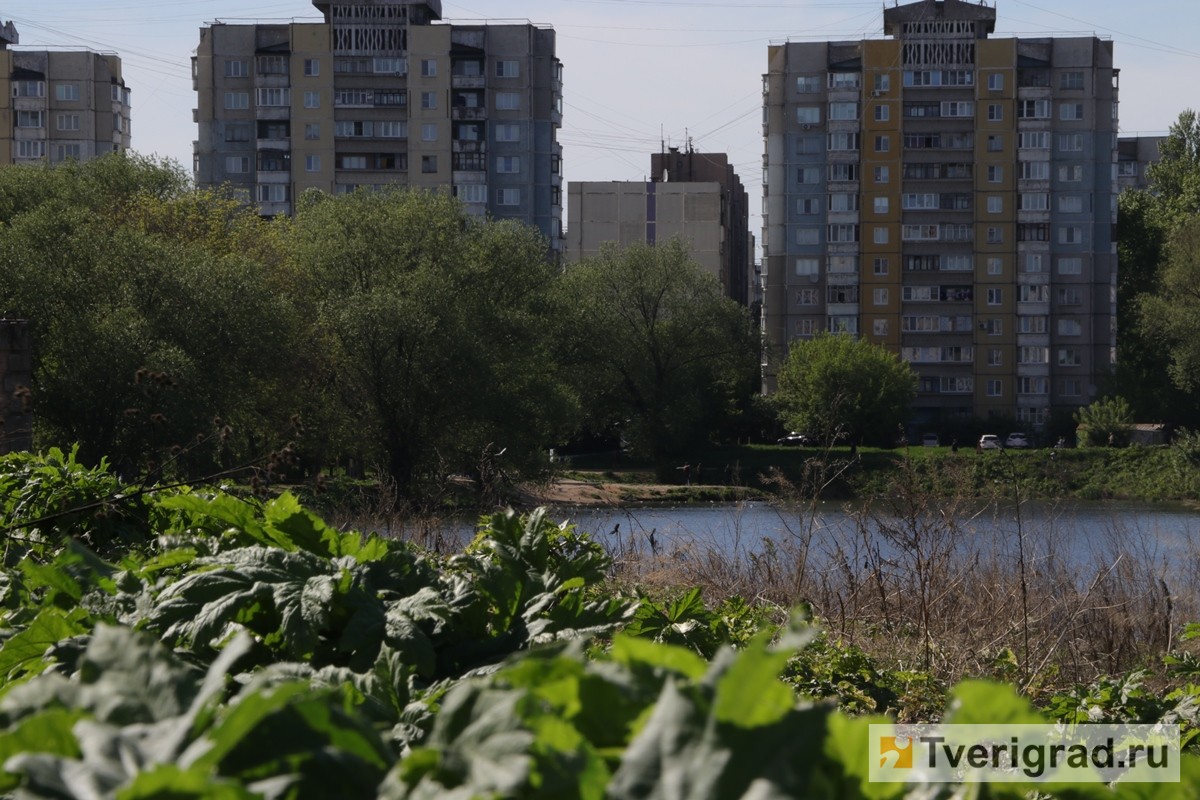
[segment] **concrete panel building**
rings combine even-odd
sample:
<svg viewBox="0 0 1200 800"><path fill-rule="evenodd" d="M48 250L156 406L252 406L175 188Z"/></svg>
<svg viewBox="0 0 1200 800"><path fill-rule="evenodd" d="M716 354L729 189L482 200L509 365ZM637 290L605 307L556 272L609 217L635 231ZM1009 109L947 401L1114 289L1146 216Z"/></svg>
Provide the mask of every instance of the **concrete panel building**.
<svg viewBox="0 0 1200 800"><path fill-rule="evenodd" d="M652 155L651 180L643 182L571 182L568 186L568 217L570 223L566 238L566 258L570 263L597 255L605 244L658 243L678 237L689 247L693 259L720 281L726 295L746 306L751 288L754 241L749 231L748 195L724 154L707 154L670 148L666 152Z"/></svg>
<svg viewBox="0 0 1200 800"><path fill-rule="evenodd" d="M1159 161L1161 156L1160 147L1167 137L1163 136L1129 136L1118 138L1118 153L1117 176L1119 192L1128 189L1147 189L1149 184L1148 168Z"/></svg>
<svg viewBox="0 0 1200 800"><path fill-rule="evenodd" d="M265 214L289 214L299 193L314 188L333 193L393 184L451 191L475 214L519 220L540 228L555 251L561 250L561 147L556 140L561 121L562 76L552 28L531 24L441 25L441 0L385 3L351 0L336 4L314 0L325 19L323 23L215 24L202 28L193 67L198 127L194 168L198 186L232 185Z"/></svg>
<svg viewBox="0 0 1200 800"><path fill-rule="evenodd" d="M80 51L17 50L11 47L20 43L14 23L8 22L0 30L0 163L59 163L67 160L86 161L104 154L128 150L131 138L130 121L130 92L122 79L121 61L115 54Z"/></svg>
<svg viewBox="0 0 1200 800"><path fill-rule="evenodd" d="M1095 38L993 38L996 8L957 0L921 0L884 9L885 39L772 45L765 95L765 331L777 363L791 341L823 331L845 332L885 345L910 362L921 377L914 422L924 427L952 417L1010 415L1036 428L1054 411L1090 403L1115 354L1117 81L1112 42ZM763 385L774 387L770 368Z"/></svg>

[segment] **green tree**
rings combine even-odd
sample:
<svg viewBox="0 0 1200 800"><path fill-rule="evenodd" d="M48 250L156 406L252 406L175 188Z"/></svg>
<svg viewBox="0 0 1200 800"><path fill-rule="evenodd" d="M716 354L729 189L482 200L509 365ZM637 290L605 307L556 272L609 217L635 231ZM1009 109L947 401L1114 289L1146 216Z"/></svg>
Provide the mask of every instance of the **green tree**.
<svg viewBox="0 0 1200 800"><path fill-rule="evenodd" d="M1118 354L1113 384L1107 389L1128 399L1136 417L1193 425L1200 422L1186 363L1192 358L1186 352L1194 335L1188 328L1189 315L1187 258L1182 252L1191 237L1185 230L1200 212L1200 118L1190 109L1181 113L1161 146L1161 159L1148 170L1149 188L1144 191L1126 191L1120 196L1118 219L1119 270L1118 275Z"/></svg>
<svg viewBox="0 0 1200 800"><path fill-rule="evenodd" d="M1083 429L1083 444L1089 446L1102 446L1110 444L1120 446L1128 445L1133 418L1130 404L1122 397L1104 398L1078 410L1075 414L1075 420Z"/></svg>
<svg viewBox="0 0 1200 800"><path fill-rule="evenodd" d="M405 499L435 491L449 473L475 474L484 486L501 469L531 469L564 428L569 405L550 356L547 293L555 275L538 232L516 223L486 221L468 216L457 201L445 195L397 189L332 197L315 193L303 196L289 234L291 256L307 284L303 290L315 325L314 346L319 349L324 395L338 405L344 429L355 437L341 446L367 460L377 460Z"/></svg>
<svg viewBox="0 0 1200 800"><path fill-rule="evenodd" d="M585 424L595 431L618 429L632 450L660 465L707 442L735 415L738 404L747 405L757 376L758 341L745 308L723 295L718 281L693 262L681 241L652 246L606 247L598 257L568 266L561 280L561 324L558 340L562 360L583 407Z"/></svg>
<svg viewBox="0 0 1200 800"><path fill-rule="evenodd" d="M37 446L80 444L83 457L93 462L104 455L129 468L170 465L175 472L203 470L259 455L290 415L281 399L296 396L291 354L299 328L286 294L278 290L286 281L238 247L238 241L267 240L269 225L250 210L214 193L194 191L176 166L114 154L92 162L54 167L7 167L0 170L0 208L6 216L0 231L0 311L32 320L35 352L34 391ZM186 206L191 223L163 228L149 223L178 216ZM223 435L215 436L213 418L220 418Z"/></svg>
<svg viewBox="0 0 1200 800"><path fill-rule="evenodd" d="M779 372L776 399L784 423L791 429L805 432L831 443L840 434L848 435L851 441L890 444L907 414L916 392L917 378L909 365L881 346L841 334L821 334L810 340L799 340L792 343L787 357Z"/></svg>

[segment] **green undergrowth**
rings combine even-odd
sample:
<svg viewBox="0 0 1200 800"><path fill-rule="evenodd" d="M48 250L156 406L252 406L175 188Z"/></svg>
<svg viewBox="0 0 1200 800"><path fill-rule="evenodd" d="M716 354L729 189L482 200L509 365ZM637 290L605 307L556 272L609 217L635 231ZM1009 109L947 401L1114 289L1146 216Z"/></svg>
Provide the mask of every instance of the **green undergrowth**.
<svg viewBox="0 0 1200 800"><path fill-rule="evenodd" d="M586 535L541 514L496 513L480 519L477 537L460 552L440 556L404 542L331 527L289 493L265 500L210 488L137 489L122 486L105 467L85 468L66 453L0 459L0 523L6 542L0 577L0 794L32 798L450 798L927 798L936 787L868 782L868 725L898 719L978 722L1047 717L1006 683L967 680L948 687L880 662L826 634L804 616L729 598L706 602L697 588L656 598L612 589L610 558ZM1060 719L1099 712L1121 719L1180 721L1190 738L1199 689L1191 688L1196 664L1180 652L1171 665L1181 683L1170 693L1154 693L1135 674L1053 698L1045 707ZM1155 797L1189 797L1200 781L1200 761L1188 755L1182 784L1161 787ZM1073 787L1063 797L1143 797L1138 787ZM1033 785L988 785L987 797L1025 797Z"/></svg>

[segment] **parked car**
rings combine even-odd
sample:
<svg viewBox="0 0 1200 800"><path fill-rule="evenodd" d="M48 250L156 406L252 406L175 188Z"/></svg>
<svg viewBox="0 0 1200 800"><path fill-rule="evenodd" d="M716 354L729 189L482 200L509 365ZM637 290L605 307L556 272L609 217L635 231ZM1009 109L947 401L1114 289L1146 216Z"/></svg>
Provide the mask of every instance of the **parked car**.
<svg viewBox="0 0 1200 800"><path fill-rule="evenodd" d="M927 447L936 447L940 446L939 436L935 433L927 433L922 436L922 446Z"/></svg>
<svg viewBox="0 0 1200 800"><path fill-rule="evenodd" d="M1003 445L1007 448L1029 448L1030 444L1025 434L1020 432L1009 433Z"/></svg>
<svg viewBox="0 0 1200 800"><path fill-rule="evenodd" d="M985 434L981 436L977 447L981 450L992 449L1003 449L998 435L989 434Z"/></svg>
<svg viewBox="0 0 1200 800"><path fill-rule="evenodd" d="M791 432L777 440L777 444L791 446L810 446L816 443L808 434L796 432Z"/></svg>

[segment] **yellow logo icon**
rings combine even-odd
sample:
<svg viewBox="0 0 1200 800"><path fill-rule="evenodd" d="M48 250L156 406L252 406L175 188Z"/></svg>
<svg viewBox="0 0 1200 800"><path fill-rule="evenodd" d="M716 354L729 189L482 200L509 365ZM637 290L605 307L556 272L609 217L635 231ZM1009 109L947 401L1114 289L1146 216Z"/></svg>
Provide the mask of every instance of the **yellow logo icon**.
<svg viewBox="0 0 1200 800"><path fill-rule="evenodd" d="M880 741L880 758L879 763L881 767L889 767L895 769L911 769L913 765L913 746L911 737L881 736Z"/></svg>

